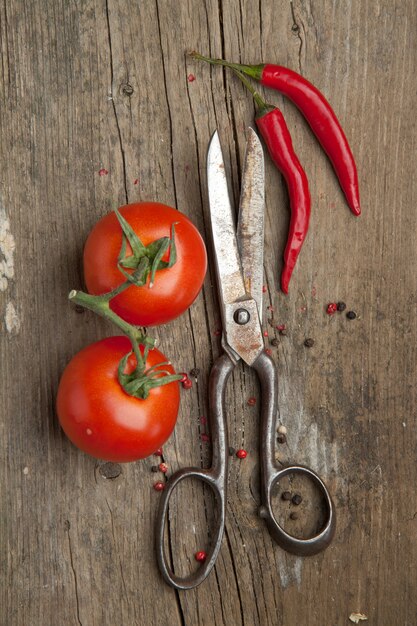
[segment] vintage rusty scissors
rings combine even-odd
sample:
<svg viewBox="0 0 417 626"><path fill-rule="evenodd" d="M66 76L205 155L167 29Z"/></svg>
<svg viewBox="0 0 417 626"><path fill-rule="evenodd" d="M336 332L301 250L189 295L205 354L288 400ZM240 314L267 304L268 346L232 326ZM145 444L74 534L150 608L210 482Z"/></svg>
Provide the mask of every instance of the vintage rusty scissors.
<svg viewBox="0 0 417 626"><path fill-rule="evenodd" d="M212 464L209 469L185 468L173 473L162 493L157 517L156 546L158 564L165 581L176 589L190 589L200 584L213 568L221 545L224 530L227 499L226 494L228 467L228 445L225 398L227 380L237 363L242 360L256 371L261 385L261 427L259 455L261 479L259 516L264 519L272 537L286 551L303 556L316 554L328 546L333 536L335 527L335 512L331 497L324 483L311 469L298 465L280 468L275 459L276 418L277 410L277 373L275 363L265 352L261 325L262 307L264 216L264 168L262 147L256 133L249 127L242 182L237 233L235 228L222 152L217 130L210 141L207 166L209 201L216 271L223 326L222 345L224 352L213 365L209 381L209 414L212 448ZM198 570L185 578L177 577L167 562L164 547L164 531L170 498L176 486L183 480L192 476L209 484L214 493L217 512L215 539L209 550L205 561ZM326 513L324 525L318 534L307 539L296 538L288 533L276 521L272 508L272 489L283 477L292 474L304 475L312 481L321 493L325 503Z"/></svg>

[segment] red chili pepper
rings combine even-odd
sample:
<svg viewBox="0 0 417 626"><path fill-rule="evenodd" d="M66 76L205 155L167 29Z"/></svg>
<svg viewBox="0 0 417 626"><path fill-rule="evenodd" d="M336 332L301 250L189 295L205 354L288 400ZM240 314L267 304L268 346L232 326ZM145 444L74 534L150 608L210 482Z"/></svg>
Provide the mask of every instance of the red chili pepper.
<svg viewBox="0 0 417 626"><path fill-rule="evenodd" d="M302 113L331 161L350 208L356 216L360 215L359 186L356 165L348 142L344 132L333 110L324 95L311 83L294 71L282 66L270 64L244 65L230 63L220 59L209 59L193 52L192 57L213 63L223 65L242 72L266 86L277 90L290 99Z"/></svg>
<svg viewBox="0 0 417 626"><path fill-rule="evenodd" d="M272 159L283 176L287 184L290 201L291 214L287 242L284 252L284 265L281 276L281 287L283 292L287 294L291 276L308 230L311 208L311 203L307 177L294 151L291 137L284 118L279 109L265 103L243 75L235 70L235 72L246 86L250 90L259 109L256 115L256 124L266 144Z"/></svg>

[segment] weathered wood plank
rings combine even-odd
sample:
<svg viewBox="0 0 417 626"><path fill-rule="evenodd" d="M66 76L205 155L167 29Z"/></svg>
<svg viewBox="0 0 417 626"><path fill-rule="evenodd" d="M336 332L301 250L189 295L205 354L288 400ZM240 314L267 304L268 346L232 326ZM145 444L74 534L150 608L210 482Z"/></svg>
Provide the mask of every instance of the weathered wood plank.
<svg viewBox="0 0 417 626"><path fill-rule="evenodd" d="M5 556L1 564L0 623L7 625L199 624L298 625L346 624L351 611L364 611L377 626L414 625L417 611L415 487L416 337L416 186L409 163L417 148L415 115L416 9L414 2L338 3L298 1L242 0L238 3L147 0L139 3L95 0L33 4L12 0L0 3L0 245L1 389L0 450L0 545ZM172 204L192 218L209 243L205 160L208 141L215 127L219 128L236 201L247 126L253 123L252 99L229 73L193 62L184 53L192 48L244 62L277 61L301 72L325 92L342 122L358 159L364 215L357 221L350 214L330 166L300 114L277 93L264 94L282 108L310 182L313 204L311 227L287 298L277 291L281 256L288 225L287 198L282 179L267 159L267 220L265 254L265 326L280 342L274 353L280 372L280 419L288 427L288 445L279 447L280 459L307 463L327 479L338 509L338 533L327 553L303 561L276 548L256 514L258 499L258 406L248 407L247 398L260 395L254 375L242 367L234 373L228 391L230 444L250 451L244 463L231 457L226 534L216 569L200 589L178 594L164 585L154 564L153 529L158 496L153 490L152 459L122 467L116 479L105 479L102 464L78 452L59 431L54 410L56 387L65 364L80 347L114 331L90 313L78 314L65 300L69 289L82 285L82 247L90 228L103 214L128 201L153 199ZM153 332L180 372L197 366L201 372L191 391L183 393L179 423L163 454L171 469L191 464L208 465L210 456L200 419L207 414L206 383L211 364L220 351L214 273L211 265L202 293L187 315ZM210 495L192 482L182 487L171 508L169 537L177 570L184 573L195 567L193 553L207 545L211 511ZM294 483L304 496L297 529L310 527L317 512L306 485ZM325 303L342 298L360 317L354 321L324 315ZM288 336L280 336L267 320L288 325ZM309 351L302 344L307 336L316 340Z"/></svg>

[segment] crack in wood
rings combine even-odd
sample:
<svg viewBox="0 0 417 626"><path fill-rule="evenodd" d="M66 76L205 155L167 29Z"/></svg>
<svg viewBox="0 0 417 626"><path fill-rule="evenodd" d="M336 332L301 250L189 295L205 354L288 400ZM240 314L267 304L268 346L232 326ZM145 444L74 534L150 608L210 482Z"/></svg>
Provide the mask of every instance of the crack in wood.
<svg viewBox="0 0 417 626"><path fill-rule="evenodd" d="M74 582L75 595L76 603L76 615L79 626L83 626L80 617L80 612L79 597L77 576L74 564L73 556L72 545L70 534L70 522L66 519L65 525L65 529L67 533L68 543L70 558L70 564L73 576Z"/></svg>
<svg viewBox="0 0 417 626"><path fill-rule="evenodd" d="M301 58L304 42L302 37L300 33L301 27L304 29L302 22L298 23L295 13L294 5L292 1L290 1L290 6L293 23L292 29L295 33L300 41L298 53L298 62L300 75L302 72L302 65Z"/></svg>
<svg viewBox="0 0 417 626"><path fill-rule="evenodd" d="M126 203L129 203L129 199L127 185L127 174L126 159L120 124L118 117L116 105L114 99L114 67L112 46L111 29L108 0L105 0L105 5L107 28L110 61L110 77L111 83L110 96L115 119L121 155L122 160L123 178L124 191Z"/></svg>

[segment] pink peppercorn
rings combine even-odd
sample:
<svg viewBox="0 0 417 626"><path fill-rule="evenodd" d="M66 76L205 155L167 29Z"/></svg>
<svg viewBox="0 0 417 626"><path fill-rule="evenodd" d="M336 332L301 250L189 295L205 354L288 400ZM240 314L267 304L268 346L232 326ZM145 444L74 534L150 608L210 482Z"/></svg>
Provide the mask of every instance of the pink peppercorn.
<svg viewBox="0 0 417 626"><path fill-rule="evenodd" d="M247 451L244 449L239 449L236 453L236 455L239 459L243 459L247 457Z"/></svg>
<svg viewBox="0 0 417 626"><path fill-rule="evenodd" d="M163 452L163 449L162 448L158 448L154 453L154 456L162 456Z"/></svg>
<svg viewBox="0 0 417 626"><path fill-rule="evenodd" d="M161 472L166 473L168 471L168 467L167 464L163 463L160 463L158 467Z"/></svg>
<svg viewBox="0 0 417 626"><path fill-rule="evenodd" d="M253 406L256 405L256 398L254 397L250 397L247 402L247 403L249 406Z"/></svg>
<svg viewBox="0 0 417 626"><path fill-rule="evenodd" d="M207 557L207 553L204 551L199 551L194 554L196 561L200 562L204 562L205 561Z"/></svg>
<svg viewBox="0 0 417 626"><path fill-rule="evenodd" d="M326 311L328 315L333 315L337 310L337 304L335 303L329 303L327 306Z"/></svg>
<svg viewBox="0 0 417 626"><path fill-rule="evenodd" d="M190 389L192 386L192 382L188 377L184 380L181 380L183 388L186 389Z"/></svg>
<svg viewBox="0 0 417 626"><path fill-rule="evenodd" d="M157 491L163 491L165 488L165 484L163 482L157 481L153 486L153 488Z"/></svg>

